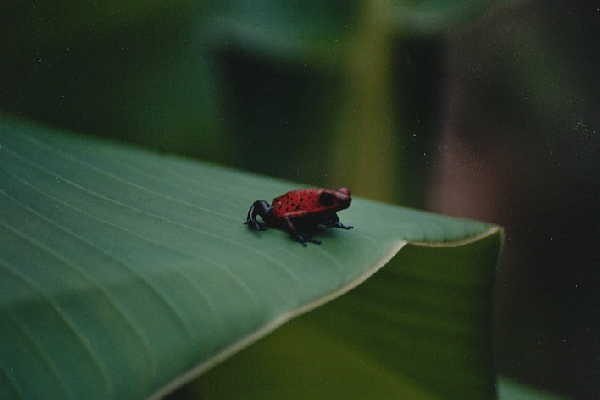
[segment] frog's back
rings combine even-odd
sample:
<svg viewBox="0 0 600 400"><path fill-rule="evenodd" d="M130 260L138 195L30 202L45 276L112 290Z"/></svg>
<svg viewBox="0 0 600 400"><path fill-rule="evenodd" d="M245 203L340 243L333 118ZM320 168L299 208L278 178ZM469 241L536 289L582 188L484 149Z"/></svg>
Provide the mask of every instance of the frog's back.
<svg viewBox="0 0 600 400"><path fill-rule="evenodd" d="M281 218L284 214L294 212L309 212L319 206L319 195L322 189L296 189L298 190L293 190L275 198L272 203L274 215Z"/></svg>

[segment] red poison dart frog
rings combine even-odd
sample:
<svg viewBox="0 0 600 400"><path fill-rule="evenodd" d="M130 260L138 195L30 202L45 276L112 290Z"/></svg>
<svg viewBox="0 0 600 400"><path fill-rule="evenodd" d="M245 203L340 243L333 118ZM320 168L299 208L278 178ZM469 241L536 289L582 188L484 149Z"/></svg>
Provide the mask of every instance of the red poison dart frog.
<svg viewBox="0 0 600 400"><path fill-rule="evenodd" d="M350 190L344 187L336 190L324 189L305 189L293 190L275 198L270 206L265 200L256 200L249 210L245 224L258 231L266 230L266 226L279 228L286 231L304 246L308 241L320 245L320 241L312 238L312 234L319 226L349 229L353 227L341 224L336 213L349 207L351 202ZM264 222L257 221L258 214Z"/></svg>

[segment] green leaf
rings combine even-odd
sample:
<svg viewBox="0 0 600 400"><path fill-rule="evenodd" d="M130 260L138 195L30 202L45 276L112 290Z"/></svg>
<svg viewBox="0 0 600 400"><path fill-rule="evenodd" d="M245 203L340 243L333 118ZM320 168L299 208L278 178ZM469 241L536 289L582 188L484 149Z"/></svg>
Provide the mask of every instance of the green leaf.
<svg viewBox="0 0 600 400"><path fill-rule="evenodd" d="M491 368L492 363L489 325L491 279L498 254L500 237L497 233L451 245L408 244L383 269L352 291L327 305L293 321L269 337L234 357L207 374L203 391L211 398L247 398L248 387L256 388L252 398L415 398L419 399L442 398L493 398L495 378Z"/></svg>
<svg viewBox="0 0 600 400"><path fill-rule="evenodd" d="M356 226L352 231L330 230L319 235L324 244L302 247L281 230L252 231L243 225L248 207L255 199L270 199L298 185L205 164L4 120L0 122L0 320L0 394L2 398L137 398L163 394L207 370L285 322L356 287L394 257L393 262L354 291L271 336L279 345L264 353L256 346L261 358L289 354L309 372L296 372L299 383L317 374L324 386L314 389L323 393L340 390L327 386L329 369L355 367L362 372L362 382L385 382L377 393L436 395L479 394L482 398L494 396L494 377L489 346L489 315L492 279L501 243L501 230L493 225L441 216L359 199L340 215L342 222ZM281 364L238 361L234 358L214 371L211 389L218 386L222 375L236 397L229 373L232 364L247 392L275 394L277 390L286 390L267 374L262 381L241 380L261 373L262 368L284 375ZM338 369L333 383L347 384ZM321 357L326 363L315 364L312 357ZM311 351L311 342L321 343L321 347ZM252 347L238 357L251 355Z"/></svg>

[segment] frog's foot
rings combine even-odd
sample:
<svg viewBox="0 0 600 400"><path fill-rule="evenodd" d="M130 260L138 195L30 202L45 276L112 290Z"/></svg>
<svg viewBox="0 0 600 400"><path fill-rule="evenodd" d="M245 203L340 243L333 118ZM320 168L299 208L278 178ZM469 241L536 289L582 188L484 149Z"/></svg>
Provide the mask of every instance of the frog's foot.
<svg viewBox="0 0 600 400"><path fill-rule="evenodd" d="M304 237L300 236L303 240L301 241L302 245L306 247L306 242L310 242L319 245L321 244L321 241L317 239L313 239L312 236Z"/></svg>
<svg viewBox="0 0 600 400"><path fill-rule="evenodd" d="M340 222L339 221L335 221L329 225L328 224L328 228L330 227L343 229L350 230L348 229L353 229L353 226L348 226L344 225Z"/></svg>
<svg viewBox="0 0 600 400"><path fill-rule="evenodd" d="M248 225L253 229L254 229L258 231L264 231L268 228L266 228L266 224L260 222L254 219L249 219L243 223Z"/></svg>

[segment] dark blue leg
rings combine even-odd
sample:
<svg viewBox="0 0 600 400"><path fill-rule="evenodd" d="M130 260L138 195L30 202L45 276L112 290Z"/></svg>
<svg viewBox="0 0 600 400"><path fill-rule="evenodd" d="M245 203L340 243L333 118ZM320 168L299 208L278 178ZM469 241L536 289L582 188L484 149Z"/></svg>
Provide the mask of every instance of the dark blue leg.
<svg viewBox="0 0 600 400"><path fill-rule="evenodd" d="M272 211L272 207L264 200L257 200L250 208L248 212L247 219L244 223L249 225L250 227L259 231L266 230L266 224L258 221L256 218L258 214L267 224L271 219Z"/></svg>

